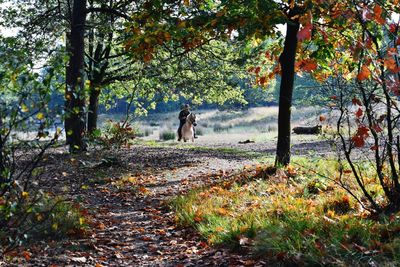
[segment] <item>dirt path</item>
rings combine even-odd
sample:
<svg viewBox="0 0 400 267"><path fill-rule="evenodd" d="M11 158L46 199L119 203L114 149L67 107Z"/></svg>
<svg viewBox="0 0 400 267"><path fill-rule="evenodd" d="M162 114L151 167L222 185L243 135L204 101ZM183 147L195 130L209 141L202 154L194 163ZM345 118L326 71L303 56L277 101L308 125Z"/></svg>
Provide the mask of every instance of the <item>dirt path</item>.
<svg viewBox="0 0 400 267"><path fill-rule="evenodd" d="M173 211L168 209L167 201L195 186L214 183L225 174L255 161L250 154L214 149L133 146L134 147L116 152L93 152L78 158L74 158L59 150L49 155L45 164L46 172L52 174L43 178L40 186L80 203L87 213L91 230L85 238L71 241L46 242L30 248L32 256L29 262L23 265L40 266L258 266L262 266L263 262L252 261L247 253L235 254L224 249L210 248L193 230L180 228L176 225ZM268 153L263 147L259 152ZM248 151L255 151L249 147Z"/></svg>

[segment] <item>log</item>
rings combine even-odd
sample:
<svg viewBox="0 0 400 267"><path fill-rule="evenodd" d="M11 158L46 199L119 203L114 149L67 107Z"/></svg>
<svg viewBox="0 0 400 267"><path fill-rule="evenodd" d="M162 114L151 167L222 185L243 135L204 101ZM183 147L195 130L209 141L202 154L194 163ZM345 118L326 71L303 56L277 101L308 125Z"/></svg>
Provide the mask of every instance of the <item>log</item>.
<svg viewBox="0 0 400 267"><path fill-rule="evenodd" d="M295 127L293 128L293 132L296 134L320 134L321 132L322 127L321 125L318 125L314 126L307 126Z"/></svg>

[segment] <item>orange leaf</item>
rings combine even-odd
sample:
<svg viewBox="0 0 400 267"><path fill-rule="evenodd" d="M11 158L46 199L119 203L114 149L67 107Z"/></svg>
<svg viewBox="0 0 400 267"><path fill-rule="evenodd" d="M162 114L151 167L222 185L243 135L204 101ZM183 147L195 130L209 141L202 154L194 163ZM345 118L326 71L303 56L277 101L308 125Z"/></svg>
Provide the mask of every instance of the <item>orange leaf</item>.
<svg viewBox="0 0 400 267"><path fill-rule="evenodd" d="M392 72L396 73L398 70L396 62L394 58L393 57L389 57L385 59L384 62L385 67Z"/></svg>
<svg viewBox="0 0 400 267"><path fill-rule="evenodd" d="M377 133L384 131L383 130L378 124L374 124L372 127Z"/></svg>
<svg viewBox="0 0 400 267"><path fill-rule="evenodd" d="M378 17L382 17L382 7L379 5L375 5L374 7L374 11L375 17L380 18Z"/></svg>
<svg viewBox="0 0 400 267"><path fill-rule="evenodd" d="M227 215L228 213L228 211L226 209L222 208L218 208L217 211L218 214L221 215Z"/></svg>
<svg viewBox="0 0 400 267"><path fill-rule="evenodd" d="M361 108L359 108L356 113L355 112L356 117L360 118L363 114L363 112Z"/></svg>
<svg viewBox="0 0 400 267"><path fill-rule="evenodd" d="M382 7L378 5L375 5L374 9L373 9L375 16L375 20L377 23L382 25L385 24L385 20L382 16Z"/></svg>
<svg viewBox="0 0 400 267"><path fill-rule="evenodd" d="M391 33L395 33L397 30L397 25L393 23L391 25L390 23L389 29Z"/></svg>
<svg viewBox="0 0 400 267"><path fill-rule="evenodd" d="M197 216L192 219L196 222L201 222L202 220L202 218L198 216Z"/></svg>
<svg viewBox="0 0 400 267"><path fill-rule="evenodd" d="M190 5L190 1L189 0L185 0L183 1L185 6L189 6Z"/></svg>
<svg viewBox="0 0 400 267"><path fill-rule="evenodd" d="M312 24L307 24L309 25L305 25L297 34L298 41L308 40L311 39Z"/></svg>
<svg viewBox="0 0 400 267"><path fill-rule="evenodd" d="M207 248L208 246L208 244L206 242L202 241L197 245L202 248Z"/></svg>
<svg viewBox="0 0 400 267"><path fill-rule="evenodd" d="M374 13L376 17L381 17L382 15L382 7L378 5L374 5L376 6L373 8Z"/></svg>
<svg viewBox="0 0 400 267"><path fill-rule="evenodd" d="M23 251L22 256L23 254L23 257L27 260L25 261L29 261L31 258L31 253L27 251Z"/></svg>
<svg viewBox="0 0 400 267"><path fill-rule="evenodd" d="M371 73L367 66L365 65L363 65L358 75L357 74L357 79L360 81L362 81L369 78L369 77Z"/></svg>
<svg viewBox="0 0 400 267"><path fill-rule="evenodd" d="M369 135L369 130L366 126L362 125L357 129L357 133L352 137L352 142L354 143L355 147L363 147L365 144L365 140Z"/></svg>
<svg viewBox="0 0 400 267"><path fill-rule="evenodd" d="M313 71L317 69L317 63L316 63L312 61L308 61L303 65L302 69L307 72L309 72Z"/></svg>
<svg viewBox="0 0 400 267"><path fill-rule="evenodd" d="M144 194L149 192L150 191L146 188L142 186L137 189L142 193L144 193Z"/></svg>
<svg viewBox="0 0 400 267"><path fill-rule="evenodd" d="M355 145L355 147L364 147L365 143L365 139L361 136L357 136L359 135L355 136L352 139L352 140Z"/></svg>
<svg viewBox="0 0 400 267"><path fill-rule="evenodd" d="M144 62L149 62L152 58L153 57L152 54L148 53L149 54L145 54L143 58Z"/></svg>
<svg viewBox="0 0 400 267"><path fill-rule="evenodd" d="M322 115L319 116L319 121L322 122L326 120L326 116Z"/></svg>
<svg viewBox="0 0 400 267"><path fill-rule="evenodd" d="M171 36L169 32L164 32L164 36L165 40L170 41L171 40Z"/></svg>
<svg viewBox="0 0 400 267"><path fill-rule="evenodd" d="M376 151L378 148L378 146L374 145L370 147L371 150Z"/></svg>
<svg viewBox="0 0 400 267"><path fill-rule="evenodd" d="M362 104L360 100L355 97L352 99L352 103L353 105L357 105L361 106Z"/></svg>
<svg viewBox="0 0 400 267"><path fill-rule="evenodd" d="M369 136L369 130L366 126L362 125L357 129L357 134L362 136L367 137Z"/></svg>

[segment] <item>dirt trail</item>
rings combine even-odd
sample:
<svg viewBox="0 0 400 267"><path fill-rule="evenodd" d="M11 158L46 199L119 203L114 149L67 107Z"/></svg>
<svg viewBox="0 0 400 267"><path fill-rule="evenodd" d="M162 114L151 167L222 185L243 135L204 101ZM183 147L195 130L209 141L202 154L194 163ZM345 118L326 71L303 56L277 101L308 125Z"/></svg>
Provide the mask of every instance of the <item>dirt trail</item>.
<svg viewBox="0 0 400 267"><path fill-rule="evenodd" d="M261 266L265 263L252 261L247 253L235 254L224 249L210 248L193 230L176 227L174 214L166 204L168 200L196 186L212 182L223 174L252 163L255 159L245 153L234 153L217 149L197 149L191 148L136 146L115 152L93 152L75 159L61 151L56 151L48 156L44 166L51 175L43 178L40 186L59 194L61 193L74 201L78 200L87 212L91 229L89 235L82 239L69 241L47 242L30 248L32 256L29 262L23 265L40 266L213 266ZM121 184L121 177L134 182ZM268 153L266 148L261 148L259 152ZM248 151L258 151L250 147Z"/></svg>

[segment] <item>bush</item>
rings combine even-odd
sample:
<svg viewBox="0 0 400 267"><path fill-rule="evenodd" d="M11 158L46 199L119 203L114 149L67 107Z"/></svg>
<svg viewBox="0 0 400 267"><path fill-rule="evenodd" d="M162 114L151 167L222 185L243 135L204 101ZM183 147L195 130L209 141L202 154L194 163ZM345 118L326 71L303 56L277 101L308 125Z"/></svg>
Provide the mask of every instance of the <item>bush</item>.
<svg viewBox="0 0 400 267"><path fill-rule="evenodd" d="M40 196L30 197L28 192L24 192L23 197L24 200L19 202L15 199L8 199L7 203L4 200L0 206L0 217L4 219L0 222L8 226L6 229L0 228L0 242L3 246L4 251L10 250L15 246L25 243L29 243L35 239L52 238L63 238L69 236L83 235L87 227L83 213L78 207L60 198L52 199L44 195Z"/></svg>
<svg viewBox="0 0 400 267"><path fill-rule="evenodd" d="M231 125L225 126L219 123L215 123L217 124L214 124L213 131L216 132L224 132L224 131L228 132L230 128L231 129L233 126Z"/></svg>
<svg viewBox="0 0 400 267"><path fill-rule="evenodd" d="M153 134L153 130L150 128L146 128L143 130L138 129L137 132L136 137L146 137L152 134Z"/></svg>
<svg viewBox="0 0 400 267"><path fill-rule="evenodd" d="M175 131L169 130L160 130L159 139L165 141L170 140L174 140L176 138L176 134Z"/></svg>
<svg viewBox="0 0 400 267"><path fill-rule="evenodd" d="M110 120L106 124L106 125L100 138L99 139L101 144L105 146L106 148L117 147L117 148L128 145L130 141L137 137L137 130L135 130L133 126L128 123L124 122L117 122Z"/></svg>
<svg viewBox="0 0 400 267"><path fill-rule="evenodd" d="M204 128L200 127L196 127L195 130L197 136L201 136L204 135Z"/></svg>
<svg viewBox="0 0 400 267"><path fill-rule="evenodd" d="M14 49L3 52L4 47L0 46L0 53L4 56L0 57L0 85L2 89L0 93L0 255L24 243L31 241L35 238L61 236L80 232L85 223L78 209L60 199L51 200L50 196L44 194L34 183L37 178L43 172L44 168L40 166L47 150L56 145L62 129L56 128L58 109L49 105L50 97L53 93L52 88L56 88L54 79L56 79L54 71L49 69L40 76L36 73L31 72L32 62L25 62L29 57L25 54ZM60 59L55 59L61 66L65 63ZM37 131L36 135L32 133L33 129ZM50 135L50 131L55 133Z"/></svg>

